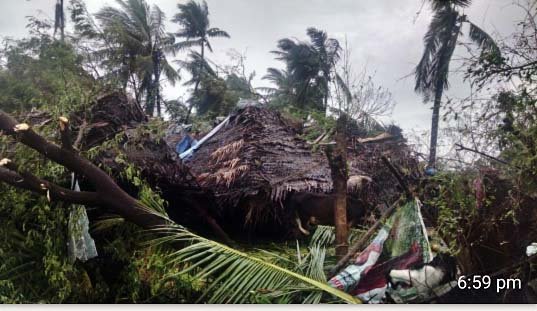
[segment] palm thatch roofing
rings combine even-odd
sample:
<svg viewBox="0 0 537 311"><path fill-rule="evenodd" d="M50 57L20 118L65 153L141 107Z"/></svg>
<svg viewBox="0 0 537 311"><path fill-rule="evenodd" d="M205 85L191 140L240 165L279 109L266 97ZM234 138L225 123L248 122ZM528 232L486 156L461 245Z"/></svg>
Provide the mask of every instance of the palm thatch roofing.
<svg viewBox="0 0 537 311"><path fill-rule="evenodd" d="M242 219L245 224L284 224L286 219L293 219L286 214L285 199L288 194L294 192L313 192L330 193L332 189L331 173L325 154L317 147L313 147L300 137L300 131L278 112L270 109L250 106L234 112L224 127L202 145L198 149L185 163L196 177L201 187L211 189L223 214L226 214L234 220ZM373 183L356 195L373 208L391 200L400 193L395 179L381 161L380 156L386 154L394 164L400 167L402 174L408 177L417 170L417 161L412 155L403 138L383 139L380 143L371 142L359 143L354 139L349 139L349 175L367 175L373 179Z"/></svg>

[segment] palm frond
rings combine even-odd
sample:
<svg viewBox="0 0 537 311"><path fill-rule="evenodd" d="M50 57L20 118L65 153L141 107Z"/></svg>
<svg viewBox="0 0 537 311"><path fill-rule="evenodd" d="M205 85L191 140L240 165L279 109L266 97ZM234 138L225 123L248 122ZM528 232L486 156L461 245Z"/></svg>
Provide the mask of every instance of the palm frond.
<svg viewBox="0 0 537 311"><path fill-rule="evenodd" d="M278 85L286 78L287 74L285 70L281 70L276 68L271 67L267 69L267 73L266 75L262 77L262 79L270 81L277 85Z"/></svg>
<svg viewBox="0 0 537 311"><path fill-rule="evenodd" d="M219 37L230 38L230 35L225 31L218 28L210 28L212 29L208 29L207 32L208 37Z"/></svg>
<svg viewBox="0 0 537 311"><path fill-rule="evenodd" d="M199 39L195 40L188 40L180 42L175 43L174 46L177 50L181 50L188 49L194 47L200 46L204 43L202 39Z"/></svg>
<svg viewBox="0 0 537 311"><path fill-rule="evenodd" d="M216 73L210 65L207 59L202 58L200 53L193 51L189 53L189 60L176 60L175 62L183 69L187 70L191 75L195 81L196 77L201 76L201 74L207 74L211 76L216 76Z"/></svg>
<svg viewBox="0 0 537 311"><path fill-rule="evenodd" d="M71 13L71 20L74 26L74 29L79 35L93 39L97 37L98 33L96 25L92 17L89 13L85 4L82 0L71 0L69 10Z"/></svg>
<svg viewBox="0 0 537 311"><path fill-rule="evenodd" d="M306 285L332 295L343 302L352 303L361 302L348 294L334 288L325 283L290 270L219 243L196 235L179 226L175 225L155 230L162 236L151 241L150 245L160 245L164 243L184 243L189 245L170 255L170 264L191 263L190 267L181 272L185 273L197 270L196 276L200 279L210 279L212 283L200 299L208 297L208 303L240 303L251 302L256 296L268 293L274 293L293 286L298 287Z"/></svg>
<svg viewBox="0 0 537 311"><path fill-rule="evenodd" d="M212 47L209 41L207 40L204 42L206 46L210 52L214 52L213 51Z"/></svg>
<svg viewBox="0 0 537 311"><path fill-rule="evenodd" d="M91 227L91 231L94 232L104 232L113 228L117 226L125 223L125 219L122 217L118 215L107 215L109 216L104 216L92 222Z"/></svg>
<svg viewBox="0 0 537 311"><path fill-rule="evenodd" d="M175 23L179 24L182 28L177 34L187 39L200 38L205 38L207 29L209 28L209 22L208 15L209 15L207 3L204 0L201 4L191 0L186 3L179 3L177 6L179 11L172 20Z"/></svg>
<svg viewBox="0 0 537 311"><path fill-rule="evenodd" d="M174 86L177 81L181 80L181 77L178 71L169 64L167 60L163 60L161 63L161 69L168 82L173 86Z"/></svg>
<svg viewBox="0 0 537 311"><path fill-rule="evenodd" d="M490 53L494 55L501 56L500 50L493 38L479 27L471 22L467 21L470 25L469 34L470 39L477 44L482 51L482 53Z"/></svg>
<svg viewBox="0 0 537 311"><path fill-rule="evenodd" d="M424 95L426 101L434 91L441 84L443 88L448 86L448 70L451 56L456 44L460 31L458 23L459 15L457 11L448 6L436 11L424 39L424 51L421 59L415 70L415 91Z"/></svg>
<svg viewBox="0 0 537 311"><path fill-rule="evenodd" d="M430 0L432 8L432 9L436 11L448 6L468 7L471 4L472 0Z"/></svg>
<svg viewBox="0 0 537 311"><path fill-rule="evenodd" d="M335 240L335 227L331 226L327 226L319 225L316 229L310 240L309 245L310 247L314 247L318 245L320 246L327 247L331 245ZM351 244L363 235L367 231L359 229L353 228L349 231L348 243Z"/></svg>

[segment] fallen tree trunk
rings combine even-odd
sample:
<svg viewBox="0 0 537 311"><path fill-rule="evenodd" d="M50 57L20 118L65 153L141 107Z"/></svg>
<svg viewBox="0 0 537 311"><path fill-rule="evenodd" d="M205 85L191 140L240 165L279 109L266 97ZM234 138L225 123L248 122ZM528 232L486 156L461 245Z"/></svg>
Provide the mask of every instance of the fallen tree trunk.
<svg viewBox="0 0 537 311"><path fill-rule="evenodd" d="M73 143L70 122L66 117L59 117L59 126L61 147L47 141L32 130L28 124L21 124L19 128L27 127L26 130L14 130L19 123L10 116L2 112L0 116L0 131L12 136L17 140L39 152L51 160L66 167L84 181L92 185L95 192L85 192L83 196L36 177L26 172L20 172L13 162L0 171L0 179L14 186L44 194L48 194L55 199L85 205L96 205L109 208L129 221L146 228L150 228L169 223L170 219L174 222L182 223L182 214L175 212L170 217L158 215L144 207L132 196L136 194L124 190L129 188L115 180L92 163L78 154L78 148L83 142L86 148L93 147L99 142L123 132L124 140L120 148L125 154L128 160L140 168L144 177L151 186L165 190L164 197L168 198L170 193L175 197L181 197L176 193L193 186L195 179L185 167L172 158L167 149L152 136L134 137L138 127L146 120L140 113L137 105L130 104L128 100L119 94L114 93L103 97L93 106L86 119L74 114L73 118L80 124L77 136ZM234 243L222 229L205 206L195 202L188 207L196 210L198 219L205 223L219 239L230 245ZM117 151L107 150L97 158L96 163L111 169L113 175L119 175L124 168L115 161ZM116 115L113 107L111 111L105 110L112 106L110 102L116 100L126 113ZM129 147L129 143L141 146L142 151ZM179 206L172 206L177 210ZM41 184L47 189L42 189ZM48 117L47 122L52 121ZM131 125L126 129L127 124Z"/></svg>
<svg viewBox="0 0 537 311"><path fill-rule="evenodd" d="M47 158L86 178L95 188L95 192L75 192L39 178L29 172L19 169L13 160L4 158L1 162L0 180L16 187L32 191L42 195L46 195L51 200L59 200L67 202L92 206L97 205L109 208L129 221L144 228L152 228L166 224L170 221L165 217L154 212L145 207L119 187L113 179L92 163L75 152L69 143L61 147L45 139L32 130L29 124L19 122L0 109L0 130L3 134L11 136L19 142L35 150ZM67 138L68 132L60 129L64 143L71 140ZM67 128L65 119L60 122Z"/></svg>

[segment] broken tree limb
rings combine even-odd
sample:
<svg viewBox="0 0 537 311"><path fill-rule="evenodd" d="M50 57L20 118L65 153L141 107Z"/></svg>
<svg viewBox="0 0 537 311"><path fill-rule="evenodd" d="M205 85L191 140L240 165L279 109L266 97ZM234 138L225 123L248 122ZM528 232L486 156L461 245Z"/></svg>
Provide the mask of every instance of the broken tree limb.
<svg viewBox="0 0 537 311"><path fill-rule="evenodd" d="M328 275L329 279L333 277L344 267L348 264L352 257L365 247L366 244L372 236L382 225L394 212L397 208L400 202L398 201L390 207L381 217L374 225L370 227L366 233L356 242L350 247L346 255L338 261L336 265L331 269Z"/></svg>
<svg viewBox="0 0 537 311"><path fill-rule="evenodd" d="M0 180L12 186L34 192L46 196L54 201L56 200L69 202L77 204L88 205L99 204L99 199L97 194L92 192L78 192L65 188L59 186L55 184L39 178L28 173L18 174L18 173L7 168L0 168Z"/></svg>
<svg viewBox="0 0 537 311"><path fill-rule="evenodd" d="M91 198L91 203L109 208L125 218L126 220L145 228L152 228L167 224L168 220L164 217L153 212L147 209L134 198L129 195L118 186L112 178L88 160L80 156L71 149L64 149L53 143L48 141L33 131L29 125L24 123L20 124L13 118L0 109L0 130L5 134L13 137L21 143L35 150L43 155L47 158L88 179L96 189L95 193L97 198L94 203L92 195ZM22 183L13 182L18 177L3 171L0 177L4 181L13 186L22 188L43 194L43 190L39 191L31 182L32 178L28 175L26 177L19 174L26 182ZM48 188L56 190L57 197L69 203L84 203L68 201L73 198L70 193L52 183L48 183ZM49 190L49 196L53 192Z"/></svg>
<svg viewBox="0 0 537 311"><path fill-rule="evenodd" d="M76 192L59 186L51 182L39 178L27 172L19 172L15 165L6 159L6 168L0 171L0 180L15 187L32 191L38 194L45 195L51 200L60 200L65 202L90 206L102 206L110 209L132 223L148 229L168 224L169 219L150 210L120 188L114 180L99 168L89 161L78 154L72 145L71 132L69 128L69 119L60 117L59 128L62 147L46 140L32 130L29 124L21 124L0 109L0 131L13 137L22 143L42 154L47 158L65 167L79 176L84 176L96 188L95 192ZM221 240L230 245L234 242L229 238L204 207L198 207L200 214ZM75 142L75 146L79 145L82 139L84 130L87 126L85 120L79 130L78 136Z"/></svg>
<svg viewBox="0 0 537 311"><path fill-rule="evenodd" d="M61 137L62 148L69 149L67 150L72 150L73 148L71 136L70 124L69 120L65 117L60 117L59 120L60 137Z"/></svg>
<svg viewBox="0 0 537 311"><path fill-rule="evenodd" d="M493 156L487 154L476 149L469 148L457 143L454 145L457 147L457 151L459 151L463 150L473 152L500 163L507 165L511 165L510 163L506 161Z"/></svg>
<svg viewBox="0 0 537 311"><path fill-rule="evenodd" d="M363 138L358 138L357 141L358 142L362 144L365 143L377 143L397 138L388 133L382 133L378 135L373 137Z"/></svg>
<svg viewBox="0 0 537 311"><path fill-rule="evenodd" d="M88 126L88 122L84 119L83 119L82 123L79 127L78 133L74 143L73 146L76 149L80 148L80 146L84 137L85 132Z"/></svg>

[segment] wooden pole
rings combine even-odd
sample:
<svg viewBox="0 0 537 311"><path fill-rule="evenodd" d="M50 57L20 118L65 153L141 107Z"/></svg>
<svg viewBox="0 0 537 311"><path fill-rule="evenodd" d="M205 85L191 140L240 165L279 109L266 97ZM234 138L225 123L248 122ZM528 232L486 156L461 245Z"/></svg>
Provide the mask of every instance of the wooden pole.
<svg viewBox="0 0 537 311"><path fill-rule="evenodd" d="M343 113L337 121L336 132L336 145L334 151L331 146L327 146L326 153L331 171L334 192L336 198L334 202L335 245L336 257L340 259L344 257L348 252L348 237L347 214L347 181L348 177L347 164L346 136L347 116Z"/></svg>
<svg viewBox="0 0 537 311"><path fill-rule="evenodd" d="M386 220L388 218L392 215L399 205L400 201L400 200L393 204L369 230L355 243L351 246L347 253L343 257L339 259L338 263L332 268L328 276L330 278L336 275L342 268L346 266L352 257L359 251L364 248L366 244L370 238L380 227ZM413 198L413 195L408 186L406 182L400 175L398 171L389 161L384 155L380 158L394 176L403 189L406 199L408 200Z"/></svg>

